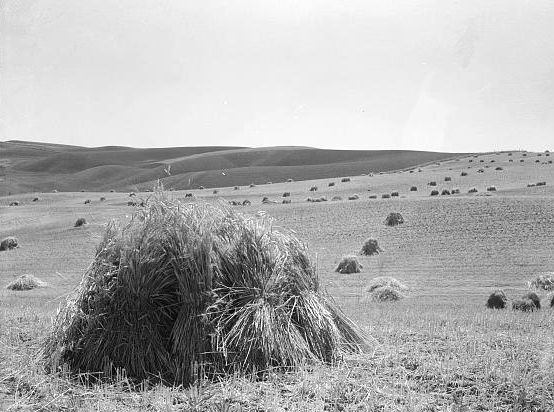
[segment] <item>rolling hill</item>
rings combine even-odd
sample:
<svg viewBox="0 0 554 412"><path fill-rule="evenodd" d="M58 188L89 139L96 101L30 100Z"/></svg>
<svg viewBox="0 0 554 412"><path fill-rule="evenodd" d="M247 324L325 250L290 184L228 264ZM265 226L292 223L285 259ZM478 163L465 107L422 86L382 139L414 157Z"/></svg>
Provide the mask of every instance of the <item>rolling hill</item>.
<svg viewBox="0 0 554 412"><path fill-rule="evenodd" d="M256 148L234 147L200 147L136 148L110 146L94 148L22 141L0 142L0 196L16 193L57 190L68 191L144 190L152 187L159 178L167 188L188 189L203 187L220 187L283 181L287 179L304 180L355 175L373 172L383 172L409 168L458 156L458 153L447 153L397 150L377 151L345 150L329 150L304 147L276 147Z"/></svg>

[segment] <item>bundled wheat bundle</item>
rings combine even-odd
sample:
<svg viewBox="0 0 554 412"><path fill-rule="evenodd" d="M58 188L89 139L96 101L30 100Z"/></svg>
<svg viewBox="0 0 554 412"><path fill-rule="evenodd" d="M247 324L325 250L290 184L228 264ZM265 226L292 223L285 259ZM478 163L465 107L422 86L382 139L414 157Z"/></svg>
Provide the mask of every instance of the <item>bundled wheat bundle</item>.
<svg viewBox="0 0 554 412"><path fill-rule="evenodd" d="M166 382L188 384L195 380L199 369L211 375L235 371L261 371L273 367L294 367L311 360L333 361L346 352L360 352L366 347L364 335L320 290L317 277L304 245L293 235L274 230L269 218L247 218L227 207L171 201L159 193L144 209L138 210L130 223L123 227L113 223L108 227L93 262L74 294L58 312L43 351L47 368L53 372L65 363L75 372L89 372L107 376L116 368L124 368L129 376L136 379L160 378Z"/></svg>

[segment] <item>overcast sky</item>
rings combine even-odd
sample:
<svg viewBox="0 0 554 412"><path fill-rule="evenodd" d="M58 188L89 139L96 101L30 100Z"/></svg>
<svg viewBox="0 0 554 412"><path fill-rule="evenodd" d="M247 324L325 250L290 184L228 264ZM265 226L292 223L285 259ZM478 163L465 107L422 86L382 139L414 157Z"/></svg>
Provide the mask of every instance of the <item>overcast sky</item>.
<svg viewBox="0 0 554 412"><path fill-rule="evenodd" d="M18 139L95 146L103 145L152 146L227 145L256 146L297 145L331 148L379 149L414 149L448 151L478 151L525 148L531 150L554 149L554 3L550 0L449 1L379 0L275 0L220 1L200 0L113 0L0 0L0 140Z"/></svg>

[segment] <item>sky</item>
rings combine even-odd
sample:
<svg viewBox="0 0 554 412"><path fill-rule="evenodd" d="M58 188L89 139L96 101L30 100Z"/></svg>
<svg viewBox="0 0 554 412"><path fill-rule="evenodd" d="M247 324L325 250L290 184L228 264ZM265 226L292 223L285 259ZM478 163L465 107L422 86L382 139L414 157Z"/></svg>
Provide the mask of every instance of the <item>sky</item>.
<svg viewBox="0 0 554 412"><path fill-rule="evenodd" d="M550 0L239 0L112 0L0 0L0 140L30 140L89 146L116 145L147 147L226 145L254 147L292 145L342 149L408 149L459 152L526 149L531 150L554 150L554 3Z"/></svg>

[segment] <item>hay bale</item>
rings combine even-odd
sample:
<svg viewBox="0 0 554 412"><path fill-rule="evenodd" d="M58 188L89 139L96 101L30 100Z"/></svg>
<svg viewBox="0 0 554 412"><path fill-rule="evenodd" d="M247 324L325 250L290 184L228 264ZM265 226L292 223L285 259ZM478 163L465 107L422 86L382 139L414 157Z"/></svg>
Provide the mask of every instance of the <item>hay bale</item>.
<svg viewBox="0 0 554 412"><path fill-rule="evenodd" d="M74 225L74 227L80 227L86 224L87 224L86 219L82 217L81 217L77 219Z"/></svg>
<svg viewBox="0 0 554 412"><path fill-rule="evenodd" d="M106 201L106 197L100 197L100 200L101 202Z"/></svg>
<svg viewBox="0 0 554 412"><path fill-rule="evenodd" d="M357 200L359 199L359 195L356 194L348 196L348 200Z"/></svg>
<svg viewBox="0 0 554 412"><path fill-rule="evenodd" d="M460 189L458 188L454 188L451 190L451 194L460 194Z"/></svg>
<svg viewBox="0 0 554 412"><path fill-rule="evenodd" d="M333 201L341 201L342 199L342 197L340 196L332 196L334 197L330 200Z"/></svg>
<svg viewBox="0 0 554 412"><path fill-rule="evenodd" d="M388 276L380 276L372 279L366 287L366 291L369 293L373 292L375 289L383 287L389 287L400 291L404 291L408 290L407 286L406 286L396 279L396 278Z"/></svg>
<svg viewBox="0 0 554 412"><path fill-rule="evenodd" d="M520 159L520 162L523 163L524 161L524 159Z"/></svg>
<svg viewBox="0 0 554 412"><path fill-rule="evenodd" d="M332 187L335 186L335 182L329 182L328 185L328 187Z"/></svg>
<svg viewBox="0 0 554 412"><path fill-rule="evenodd" d="M46 287L47 283L32 275L24 274L15 279L6 286L6 289L16 291L21 291L30 290L41 287Z"/></svg>
<svg viewBox="0 0 554 412"><path fill-rule="evenodd" d="M369 199L377 199L377 195L371 195L370 194Z"/></svg>
<svg viewBox="0 0 554 412"><path fill-rule="evenodd" d="M20 204L20 202L18 201L13 201L9 203L9 206L19 206Z"/></svg>
<svg viewBox="0 0 554 412"><path fill-rule="evenodd" d="M469 176L468 175L468 173L464 171L462 171L460 175L463 177Z"/></svg>
<svg viewBox="0 0 554 412"><path fill-rule="evenodd" d="M129 200L127 204L129 206L137 206L137 202L133 200Z"/></svg>
<svg viewBox="0 0 554 412"><path fill-rule="evenodd" d="M397 301L402 299L406 296L395 288L385 286L383 287L379 287L375 289L371 292L371 299L378 302L392 302Z"/></svg>
<svg viewBox="0 0 554 412"><path fill-rule="evenodd" d="M34 197L32 200L32 202L38 202L40 199L38 197Z"/></svg>
<svg viewBox="0 0 554 412"><path fill-rule="evenodd" d="M359 273L363 267L359 262L356 256L352 255L343 256L337 267L335 271L342 274L346 274Z"/></svg>
<svg viewBox="0 0 554 412"><path fill-rule="evenodd" d="M397 191L395 191L391 193L391 197L399 197L399 192Z"/></svg>
<svg viewBox="0 0 554 412"><path fill-rule="evenodd" d="M531 183L527 184L528 189L529 188L537 186L533 183Z"/></svg>
<svg viewBox="0 0 554 412"><path fill-rule="evenodd" d="M220 192L216 189L215 188L212 192L213 195L214 193L214 195L219 193Z"/></svg>
<svg viewBox="0 0 554 412"><path fill-rule="evenodd" d="M110 191L110 193L114 193L115 192L112 188Z"/></svg>
<svg viewBox="0 0 554 412"><path fill-rule="evenodd" d="M88 199L84 201L84 204L91 204L91 200L89 199Z"/></svg>
<svg viewBox="0 0 554 412"><path fill-rule="evenodd" d="M346 183L351 181L352 180L348 177L344 177L346 178L342 178L341 181L342 183Z"/></svg>
<svg viewBox="0 0 554 412"><path fill-rule="evenodd" d="M418 190L419 189L415 186L411 186L410 188L410 192L411 191L413 192Z"/></svg>
<svg viewBox="0 0 554 412"><path fill-rule="evenodd" d="M478 168L477 173L484 173L485 172L484 169L479 169Z"/></svg>
<svg viewBox="0 0 554 412"><path fill-rule="evenodd" d="M503 169L503 168L499 166L500 167L496 167L495 170L498 171L502 171Z"/></svg>
<svg viewBox="0 0 554 412"><path fill-rule="evenodd" d="M382 249L380 248L376 239L375 239L370 238L365 241L363 245L360 254L368 256L372 256L381 252L382 252Z"/></svg>
<svg viewBox="0 0 554 412"><path fill-rule="evenodd" d="M19 247L19 242L17 238L12 236L11 236L4 238L0 243L0 251L5 251L14 249L18 247Z"/></svg>
<svg viewBox="0 0 554 412"><path fill-rule="evenodd" d="M234 186L233 190L238 190L241 188L238 186Z"/></svg>
<svg viewBox="0 0 554 412"><path fill-rule="evenodd" d="M251 188L254 188L256 185L252 183L248 186Z"/></svg>
<svg viewBox="0 0 554 412"><path fill-rule="evenodd" d="M282 202L282 204L291 204L291 199L283 199Z"/></svg>
<svg viewBox="0 0 554 412"><path fill-rule="evenodd" d="M447 189L443 189L441 193L441 195L449 195L452 193Z"/></svg>
<svg viewBox="0 0 554 412"><path fill-rule="evenodd" d="M191 198L193 197L193 193L185 193L185 198Z"/></svg>
<svg viewBox="0 0 554 412"><path fill-rule="evenodd" d="M385 224L388 226L394 226L405 223L404 222L404 218L400 213L396 212L392 212L391 211L385 220Z"/></svg>
<svg viewBox="0 0 554 412"><path fill-rule="evenodd" d="M294 179L290 178L286 180L288 181L286 182L290 183L294 182Z"/></svg>
<svg viewBox="0 0 554 412"><path fill-rule="evenodd" d="M136 193L132 192L129 194L129 197L133 197L136 196Z"/></svg>
<svg viewBox="0 0 554 412"><path fill-rule="evenodd" d="M445 180L443 181L448 182L452 180L452 178L448 176L443 179Z"/></svg>
<svg viewBox="0 0 554 412"><path fill-rule="evenodd" d="M314 192L318 190L318 187L317 186L314 186L310 187L309 191L312 192Z"/></svg>
<svg viewBox="0 0 554 412"><path fill-rule="evenodd" d="M251 205L251 201L247 199L242 202L242 206L249 206Z"/></svg>
<svg viewBox="0 0 554 412"><path fill-rule="evenodd" d="M536 310L536 308L533 302L533 301L527 299L525 300L516 300L512 302L512 309L515 310L526 312L531 312L535 310Z"/></svg>
<svg viewBox="0 0 554 412"><path fill-rule="evenodd" d="M532 280L528 284L529 288L533 288L539 290L550 291L554 291L554 272L548 272L546 273L542 273L538 275Z"/></svg>
<svg viewBox="0 0 554 412"><path fill-rule="evenodd" d="M291 196L290 192L284 192L282 196L283 197L289 197Z"/></svg>
<svg viewBox="0 0 554 412"><path fill-rule="evenodd" d="M390 194L386 193L388 194L382 194L381 198L384 199L389 199L391 198Z"/></svg>
<svg viewBox="0 0 554 412"><path fill-rule="evenodd" d="M77 289L55 316L51 332L42 346L42 356L47 371L57 372L63 364L78 373L88 372L91 378L115 375L116 368L124 368L128 377L134 380L157 379L176 385L190 385L200 376L219 378L224 374L236 372L250 373L275 368L292 369L313 361L334 362L348 353L360 353L368 347L364 335L320 289L315 268L304 245L291 232L280 232L273 227L271 219L244 216L222 206L171 201L160 196L153 199L126 225L110 224L97 250L96 256Z"/></svg>
<svg viewBox="0 0 554 412"><path fill-rule="evenodd" d="M528 292L521 298L524 300L528 300L532 301L536 309L541 309L540 297L534 292Z"/></svg>
<svg viewBox="0 0 554 412"><path fill-rule="evenodd" d="M469 193L476 193L479 191L475 188L471 188L468 192Z"/></svg>
<svg viewBox="0 0 554 412"><path fill-rule="evenodd" d="M435 196L439 195L439 191L437 190L432 190L430 194L430 196Z"/></svg>
<svg viewBox="0 0 554 412"><path fill-rule="evenodd" d="M206 188L203 186L199 186L198 188L199 190L203 190Z"/></svg>
<svg viewBox="0 0 554 412"><path fill-rule="evenodd" d="M509 159L509 162L512 163L513 163L513 159Z"/></svg>
<svg viewBox="0 0 554 412"><path fill-rule="evenodd" d="M428 183L428 186L437 186L437 182L436 181L432 181Z"/></svg>
<svg viewBox="0 0 554 412"><path fill-rule="evenodd" d="M544 181L542 182L538 182L537 181L536 186L546 186L546 182Z"/></svg>
<svg viewBox="0 0 554 412"><path fill-rule="evenodd" d="M534 161L536 162L534 163L540 163L540 160L538 159Z"/></svg>
<svg viewBox="0 0 554 412"><path fill-rule="evenodd" d="M489 186L488 188L487 186L487 191L492 192L497 190L495 186Z"/></svg>
<svg viewBox="0 0 554 412"><path fill-rule="evenodd" d="M489 296L486 303L487 308L494 309L504 309L506 305L507 301L507 297L504 291L502 290L497 290L492 293Z"/></svg>

